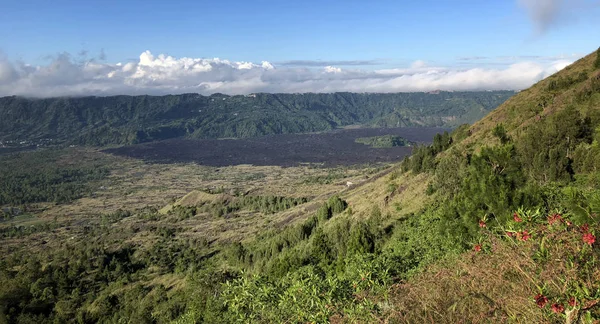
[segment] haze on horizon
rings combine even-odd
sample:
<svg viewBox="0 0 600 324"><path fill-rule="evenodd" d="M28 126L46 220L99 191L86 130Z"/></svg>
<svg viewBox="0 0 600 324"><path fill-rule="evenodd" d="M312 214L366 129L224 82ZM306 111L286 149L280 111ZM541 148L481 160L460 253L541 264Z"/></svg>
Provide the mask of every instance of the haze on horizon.
<svg viewBox="0 0 600 324"><path fill-rule="evenodd" d="M444 90L521 90L556 72L593 50L600 24L594 17L600 13L598 0L577 0L449 1L443 0L414 3L347 1L283 3L272 0L248 2L229 0L209 4L187 1L177 3L130 1L125 4L114 2L60 0L52 3L36 0L5 3L0 11L0 96L15 95L38 97L133 94L225 93L244 94L255 92L398 92Z"/></svg>

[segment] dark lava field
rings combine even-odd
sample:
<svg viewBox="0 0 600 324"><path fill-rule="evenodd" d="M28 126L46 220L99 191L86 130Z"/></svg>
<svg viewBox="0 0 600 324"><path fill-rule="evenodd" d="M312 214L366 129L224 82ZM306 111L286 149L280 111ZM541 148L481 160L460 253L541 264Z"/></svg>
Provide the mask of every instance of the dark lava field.
<svg viewBox="0 0 600 324"><path fill-rule="evenodd" d="M108 153L140 159L152 163L188 163L192 162L202 165L221 167L225 166L245 164L258 165L296 166L301 163L313 163L327 166L350 165L398 161L411 153L412 147L373 148L355 142L356 138L386 135L398 135L412 142L425 143L430 143L436 133L442 133L448 129L434 128L365 128L363 129L354 129L338 130L331 132L308 134L286 134L244 139L210 139L204 140L182 139L176 139L140 144L104 150Z"/></svg>

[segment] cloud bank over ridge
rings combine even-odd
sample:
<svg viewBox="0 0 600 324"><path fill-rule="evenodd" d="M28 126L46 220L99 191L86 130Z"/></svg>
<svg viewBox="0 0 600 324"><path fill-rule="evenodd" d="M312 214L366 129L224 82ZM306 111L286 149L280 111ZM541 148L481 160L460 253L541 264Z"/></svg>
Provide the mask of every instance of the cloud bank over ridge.
<svg viewBox="0 0 600 324"><path fill-rule="evenodd" d="M298 66L276 65L266 61L258 63L248 62L237 62L216 58L179 58L163 55L154 55L149 51L144 51L137 61L125 63L106 63L101 60L78 61L68 54L61 54L55 57L46 65L34 66L20 62L12 62L0 55L0 96L15 95L35 97L77 96L94 95L145 94L156 95L190 93L212 94L217 92L229 94L245 94L255 92L281 92L285 93L306 92L334 92L339 91L362 92L406 92L440 90L459 91L482 90L516 90L523 89L569 65L571 60L539 61L527 60L490 68L474 67L462 68L429 66L426 62L416 61L409 68L370 70L332 66Z"/></svg>

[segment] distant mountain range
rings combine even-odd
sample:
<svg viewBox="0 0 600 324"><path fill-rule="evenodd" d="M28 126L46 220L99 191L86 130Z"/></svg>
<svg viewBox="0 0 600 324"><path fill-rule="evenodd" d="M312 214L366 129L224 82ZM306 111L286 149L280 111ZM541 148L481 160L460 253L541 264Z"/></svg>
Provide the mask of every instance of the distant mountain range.
<svg viewBox="0 0 600 324"><path fill-rule="evenodd" d="M288 94L272 94L260 93L243 96L231 96L220 94L205 96L194 94L159 96L125 96L31 99L13 96L0 98L0 143L5 146L57 143L99 146L118 144L132 144L179 137L198 138L243 138L274 134L297 133L324 131L350 125L358 125L370 127L453 127L466 123L473 123L504 102L513 95L514 91L488 91L484 92L447 92L378 94L374 93Z"/></svg>

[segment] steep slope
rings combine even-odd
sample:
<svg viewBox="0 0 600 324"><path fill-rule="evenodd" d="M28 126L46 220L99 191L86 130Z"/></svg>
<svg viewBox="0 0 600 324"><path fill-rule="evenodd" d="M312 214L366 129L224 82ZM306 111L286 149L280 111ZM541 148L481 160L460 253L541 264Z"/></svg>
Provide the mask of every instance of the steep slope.
<svg viewBox="0 0 600 324"><path fill-rule="evenodd" d="M440 323L473 322L591 322L600 319L597 268L600 257L595 235L599 232L600 196L600 117L600 76L600 51L580 60L564 70L520 93L471 127L460 127L452 133L437 136L431 146L416 148L412 157L390 172L339 195L349 206L336 214L327 204L315 216L297 224L296 231L304 236L290 232L243 245L243 260L261 275L234 280L223 295L237 320L304 322L308 321ZM241 300L235 298L253 291L269 291L270 295L261 295ZM276 305L289 305L289 312L276 315ZM296 305L288 304L288 296L295 296ZM262 262L247 262L258 257Z"/></svg>
<svg viewBox="0 0 600 324"><path fill-rule="evenodd" d="M598 297L600 251L595 244L595 235L600 229L597 223L589 226L576 226L570 217L559 214L545 215L537 211L521 211L517 213L519 221L513 221L493 230L482 229L483 236L474 246L472 250L437 262L412 278L394 287L390 290L392 308L381 317L389 322L414 323L479 323L483 322L534 323L595 323L600 315L596 307L600 301Z"/></svg>
<svg viewBox="0 0 600 324"><path fill-rule="evenodd" d="M559 111L572 107L579 111L585 117L589 117L597 121L599 113L598 108L600 104L600 72L597 61L598 53L593 53L586 56L559 72L541 81L529 88L520 92L492 111L486 116L472 125L470 129L471 135L461 144L465 147L478 147L494 141L492 131L498 124L502 124L510 135L519 137L527 127L544 119Z"/></svg>
<svg viewBox="0 0 600 324"><path fill-rule="evenodd" d="M600 232L600 191L598 166L600 139L600 49L558 73L521 92L469 128L459 129L451 135L455 143L441 152L432 147L419 150L403 166L405 170L428 174L430 178L429 192L435 191L438 198L433 207L418 217L443 224L430 223L428 227L438 227L429 238L445 250L450 242L464 245L461 249L439 254L419 266L422 270L390 289L390 305L379 319L394 322L445 323L468 322L547 322L592 323L600 318L598 288L600 284L597 271L600 254L595 235ZM417 250L429 254L427 247L433 245L417 240ZM393 238L386 243L391 247L406 249L405 243L394 242ZM395 237L401 240L416 240L409 234Z"/></svg>

